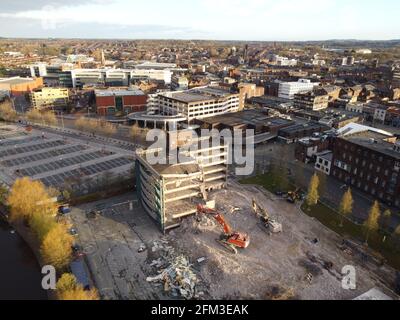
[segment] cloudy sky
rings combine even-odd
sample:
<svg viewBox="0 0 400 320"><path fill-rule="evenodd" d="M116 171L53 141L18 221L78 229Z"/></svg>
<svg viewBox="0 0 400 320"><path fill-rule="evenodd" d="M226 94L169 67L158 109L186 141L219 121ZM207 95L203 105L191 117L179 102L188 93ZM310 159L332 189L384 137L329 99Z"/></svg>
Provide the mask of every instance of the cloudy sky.
<svg viewBox="0 0 400 320"><path fill-rule="evenodd" d="M400 39L400 1L396 0L240 0L70 0L0 0L0 37L54 37L77 38L118 38L141 39L146 38L240 40L313 40L338 39Z"/></svg>

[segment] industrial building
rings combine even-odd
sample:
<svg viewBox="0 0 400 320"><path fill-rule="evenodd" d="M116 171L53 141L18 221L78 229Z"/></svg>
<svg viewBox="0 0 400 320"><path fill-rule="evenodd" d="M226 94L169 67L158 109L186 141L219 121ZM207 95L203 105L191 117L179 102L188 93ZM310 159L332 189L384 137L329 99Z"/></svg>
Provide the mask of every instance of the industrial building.
<svg viewBox="0 0 400 320"><path fill-rule="evenodd" d="M30 96L31 104L34 109L42 109L52 107L64 107L68 105L69 99L69 90L65 88L50 88L46 87L41 89L31 92Z"/></svg>
<svg viewBox="0 0 400 320"><path fill-rule="evenodd" d="M147 95L140 90L134 90L132 89L128 90L95 90L97 114L104 116L109 115L114 115L118 113L128 114L143 111L146 109L147 99Z"/></svg>
<svg viewBox="0 0 400 320"><path fill-rule="evenodd" d="M228 146L222 144L218 146L205 148L200 147L201 143L198 141L188 143L199 143L199 148L195 151L183 151L178 148L178 152L185 155L185 160L177 164L161 164L153 165L148 162L148 152L155 152L151 150L142 150L137 152L136 171L137 191L142 205L146 212L155 220L162 231L168 230L179 226L181 219L197 212L197 204L203 201L207 201L208 193L213 190L221 189L225 187L227 182L228 164Z"/></svg>

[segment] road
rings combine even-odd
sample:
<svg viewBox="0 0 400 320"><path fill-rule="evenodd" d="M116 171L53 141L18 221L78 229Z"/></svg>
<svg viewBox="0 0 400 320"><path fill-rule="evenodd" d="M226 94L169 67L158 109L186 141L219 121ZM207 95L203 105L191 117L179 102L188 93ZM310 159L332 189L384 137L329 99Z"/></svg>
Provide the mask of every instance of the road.
<svg viewBox="0 0 400 320"><path fill-rule="evenodd" d="M287 168L291 170L294 175L302 173L302 177L295 177L296 180L303 182L303 188L307 188L307 185L315 171L313 164L305 164L296 160L294 156L294 145L269 144L257 147L255 154L255 162L258 167L259 171L267 170L272 159L279 160ZM352 190L354 202L353 214L352 216L353 220L359 223L363 223L367 219L369 211L375 199L368 195L354 188ZM324 187L325 191L323 193L322 197L324 201L333 206L337 207L341 201L344 194L347 190L347 186L340 181L330 176L326 176ZM400 224L400 215L396 214L392 214L390 226L394 231ZM389 209L394 213L399 213L398 209L388 207L381 203L381 208L382 212L387 209ZM282 147L287 148L288 149L282 151Z"/></svg>

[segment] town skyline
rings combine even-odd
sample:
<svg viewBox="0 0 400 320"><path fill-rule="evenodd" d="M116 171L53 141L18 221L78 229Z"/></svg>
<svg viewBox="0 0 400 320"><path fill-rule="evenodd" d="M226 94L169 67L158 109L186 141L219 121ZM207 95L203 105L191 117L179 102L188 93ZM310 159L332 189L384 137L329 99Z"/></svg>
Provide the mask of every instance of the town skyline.
<svg viewBox="0 0 400 320"><path fill-rule="evenodd" d="M0 36L11 38L36 38L135 39L224 40L229 41L318 41L330 39L388 40L400 38L400 24L396 18L400 5L397 1L387 0L377 3L373 1L358 1L327 0L319 1L310 0L299 2L288 0L276 2L267 0L257 0L245 1L241 0L229 1L192 0L184 6L176 0L167 2L158 0L149 3L121 0L106 1L98 0L70 1L67 6L60 1L44 1L29 3L21 1L3 1L0 16L0 25L3 31Z"/></svg>

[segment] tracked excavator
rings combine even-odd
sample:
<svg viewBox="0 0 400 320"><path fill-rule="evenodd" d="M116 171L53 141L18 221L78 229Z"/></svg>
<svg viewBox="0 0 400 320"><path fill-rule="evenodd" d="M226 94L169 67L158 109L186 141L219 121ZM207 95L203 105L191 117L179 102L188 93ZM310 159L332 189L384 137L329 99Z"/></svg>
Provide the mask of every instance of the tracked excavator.
<svg viewBox="0 0 400 320"><path fill-rule="evenodd" d="M250 237L246 234L235 231L234 232L226 221L222 214L215 210L211 209L199 204L197 207L198 214L212 215L217 222L223 227L223 232L220 237L217 241L219 243L223 246L230 252L234 254L238 254L238 249L244 249L248 247L250 243Z"/></svg>
<svg viewBox="0 0 400 320"><path fill-rule="evenodd" d="M287 197L287 201L290 203L295 204L296 202L297 201L301 199L300 193L299 195L301 189L299 188L298 188L294 191L292 191L288 192Z"/></svg>
<svg viewBox="0 0 400 320"><path fill-rule="evenodd" d="M258 204L255 199L253 199L252 204L254 213L260 218L263 229L267 231L271 234L275 234L283 232L282 224L270 218L270 216L267 211L268 210L264 209L259 205Z"/></svg>

